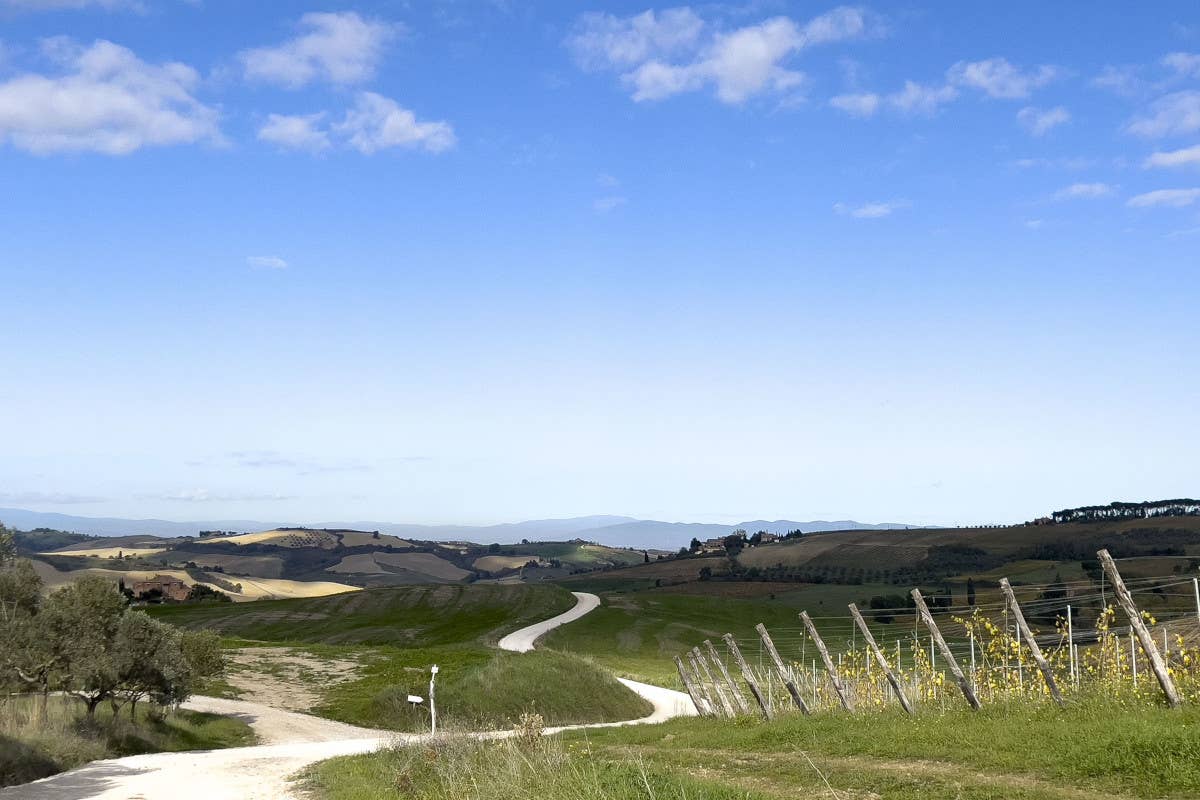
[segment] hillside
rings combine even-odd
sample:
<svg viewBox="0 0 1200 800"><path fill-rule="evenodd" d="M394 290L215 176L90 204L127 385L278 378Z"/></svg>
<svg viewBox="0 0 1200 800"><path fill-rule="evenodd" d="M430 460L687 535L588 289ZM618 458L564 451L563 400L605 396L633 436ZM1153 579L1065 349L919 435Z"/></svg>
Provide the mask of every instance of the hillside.
<svg viewBox="0 0 1200 800"><path fill-rule="evenodd" d="M580 572L644 562L649 556L643 551L614 548L583 541L480 545L468 542L434 542L400 538L377 531L285 527L250 533L212 533L198 537L159 537L144 535L101 537L43 529L16 535L19 553L32 559L47 585L53 587L92 573L131 583L156 578L175 579L189 585L203 584L236 600L320 596L368 587L468 583L539 583Z"/></svg>
<svg viewBox="0 0 1200 800"><path fill-rule="evenodd" d="M0 507L0 522L19 529L43 528L75 532L92 536L149 535L159 537L194 537L213 530L252 533L279 530L371 531L401 539L415 539L434 542L454 540L475 544L525 541L559 541L579 538L618 548L678 550L694 537L702 539L724 536L737 529L783 534L797 529L806 533L832 530L897 529L913 527L902 523L865 524L851 520L830 521L756 520L722 524L712 523L669 522L610 515L597 515L558 519L542 519L492 525L428 525L371 521L326 521L309 523L301 527L291 523L270 521L230 520L183 522L149 519L94 518Z"/></svg>

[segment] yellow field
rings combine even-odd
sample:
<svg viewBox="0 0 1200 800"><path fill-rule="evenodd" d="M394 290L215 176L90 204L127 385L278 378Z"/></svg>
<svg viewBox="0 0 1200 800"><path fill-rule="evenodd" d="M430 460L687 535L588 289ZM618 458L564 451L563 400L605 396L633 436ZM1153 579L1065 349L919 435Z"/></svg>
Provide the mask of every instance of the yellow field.
<svg viewBox="0 0 1200 800"><path fill-rule="evenodd" d="M167 548L163 547L138 547L104 547L84 548L38 553L42 555L81 557L114 558L120 555L131 557L147 556L165 552Z"/></svg>
<svg viewBox="0 0 1200 800"><path fill-rule="evenodd" d="M198 539L195 544L231 543L236 545L267 544L282 547L318 547L324 549L335 549L339 543L338 536L331 532L320 530L271 530L261 532L242 534L231 536L217 536ZM410 542L390 535L380 534L377 539L370 532L350 531L340 532L342 545L349 547L366 546L409 548L413 546Z"/></svg>
<svg viewBox="0 0 1200 800"><path fill-rule="evenodd" d="M36 572L41 576L48 590L70 583L86 575L96 575L115 580L124 580L127 584L160 576L170 577L189 585L201 584L226 594L234 601L241 602L269 598L281 599L286 598L318 597L360 590L360 587L325 581L298 581L225 575L221 577L233 584L241 584L242 592L232 592L219 585L205 581L197 581L185 571L169 569L157 570L132 570L128 571L94 568L66 571L61 571L44 562L33 560L33 564Z"/></svg>
<svg viewBox="0 0 1200 800"><path fill-rule="evenodd" d="M501 570L518 568L531 561L541 562L540 557L533 555L490 555L481 557L475 560L472 565L474 569L492 572Z"/></svg>

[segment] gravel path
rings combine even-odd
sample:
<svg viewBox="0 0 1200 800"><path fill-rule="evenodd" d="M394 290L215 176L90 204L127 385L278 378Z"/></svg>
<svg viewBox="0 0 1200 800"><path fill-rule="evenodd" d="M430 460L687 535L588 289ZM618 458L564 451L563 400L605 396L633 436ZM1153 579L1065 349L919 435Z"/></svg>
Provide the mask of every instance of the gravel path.
<svg viewBox="0 0 1200 800"><path fill-rule="evenodd" d="M239 717L252 726L263 745L218 750L152 754L97 761L71 771L28 784L0 790L0 800L220 800L296 800L289 776L315 762L339 756L370 752L388 745L420 741L427 736L372 730L245 701L196 697L184 704L184 708ZM546 732L660 722L676 716L696 714L688 696L680 692L622 679L622 683L654 704L654 713L640 720L551 728ZM521 653L532 649L536 639L555 627L583 616L601 603L594 594L575 593L578 603L571 611L503 637L498 646Z"/></svg>

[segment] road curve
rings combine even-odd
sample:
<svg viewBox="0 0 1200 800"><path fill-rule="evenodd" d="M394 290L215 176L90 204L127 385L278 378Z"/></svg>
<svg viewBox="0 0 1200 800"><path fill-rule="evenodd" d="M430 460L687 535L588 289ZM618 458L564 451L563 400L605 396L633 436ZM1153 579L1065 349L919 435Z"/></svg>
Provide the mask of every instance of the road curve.
<svg viewBox="0 0 1200 800"><path fill-rule="evenodd" d="M557 627L579 619L600 605L600 598L595 594L579 592L571 592L576 599L576 605L569 610L550 619L531 625L509 634L499 640L497 647L502 650L521 653L533 650L537 639Z"/></svg>
<svg viewBox="0 0 1200 800"><path fill-rule="evenodd" d="M368 729L244 701L195 696L183 706L188 709L223 714L243 719L253 728L263 744L247 747L177 753L160 753L96 761L76 769L27 784L0 789L0 800L251 800L295 800L296 796L288 777L313 763L335 757L370 752L389 745L413 743L427 739L429 734L408 734ZM635 720L566 726L546 729L550 732L661 722L680 715L695 715L695 708L685 693L619 678L623 684L649 701L655 709L651 715ZM507 635L497 645L503 649L527 653L540 636L595 609L601 602L595 594L575 593L577 604L570 611ZM480 734L494 738L509 735L511 730Z"/></svg>

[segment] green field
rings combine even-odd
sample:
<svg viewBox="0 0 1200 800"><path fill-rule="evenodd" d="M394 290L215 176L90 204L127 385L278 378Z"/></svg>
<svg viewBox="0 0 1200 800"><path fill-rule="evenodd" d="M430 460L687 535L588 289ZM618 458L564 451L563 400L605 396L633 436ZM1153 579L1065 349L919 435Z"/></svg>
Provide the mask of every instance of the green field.
<svg viewBox="0 0 1200 800"><path fill-rule="evenodd" d="M807 609L832 650L850 649L852 624L847 613L847 604L880 592L893 592L895 587L786 584L744 584L713 582L685 586L601 594L603 605L580 620L549 633L542 642L548 647L585 655L622 676L681 689L672 657L710 638L722 650L721 635L728 632L743 643L747 658L757 661L760 652L754 626L760 622L776 634L778 648L789 659L800 660L798 611ZM897 637L905 626L900 621L890 626L872 624L882 639Z"/></svg>
<svg viewBox="0 0 1200 800"><path fill-rule="evenodd" d="M323 762L310 772L308 783L322 800L358 800L402 797L417 800L505 800L531 796L547 800L732 800L780 800L806 796L900 800L1076 800L1126 797L1193 798L1200 795L1200 710L1171 711L1155 707L1114 709L1101 703L1086 703L1061 711L1049 706L991 708L976 714L964 710L910 717L895 713L780 718L775 723L682 719L661 725L580 732L525 745L449 743L437 747L407 748Z"/></svg>
<svg viewBox="0 0 1200 800"><path fill-rule="evenodd" d="M549 725L639 718L651 712L649 705L585 657L545 650L519 655L497 651L491 645L505 633L553 616L572 607L576 600L561 587L512 585L425 586L372 589L347 595L243 604L179 605L154 608L159 619L190 628L204 628L224 633L228 648L256 648L308 656L315 660L356 665L353 675L340 681L328 681L318 672L290 673L287 678L318 697L310 712L353 724L396 730L422 730L428 727L427 709L408 705L407 695L427 696L430 666L439 665L438 692L439 719L449 727L463 729L508 728L525 712L540 713ZM281 677L275 664L258 665L262 679ZM229 682L210 689L227 696L236 694Z"/></svg>
<svg viewBox="0 0 1200 800"><path fill-rule="evenodd" d="M422 586L370 589L340 595L292 600L266 600L240 604L172 605L152 607L152 615L185 628L214 630L224 635L261 641L342 644L366 644L422 647L446 644L491 643L511 631L558 614L574 606L574 598L564 589L548 586L494 585L430 585Z"/></svg>

